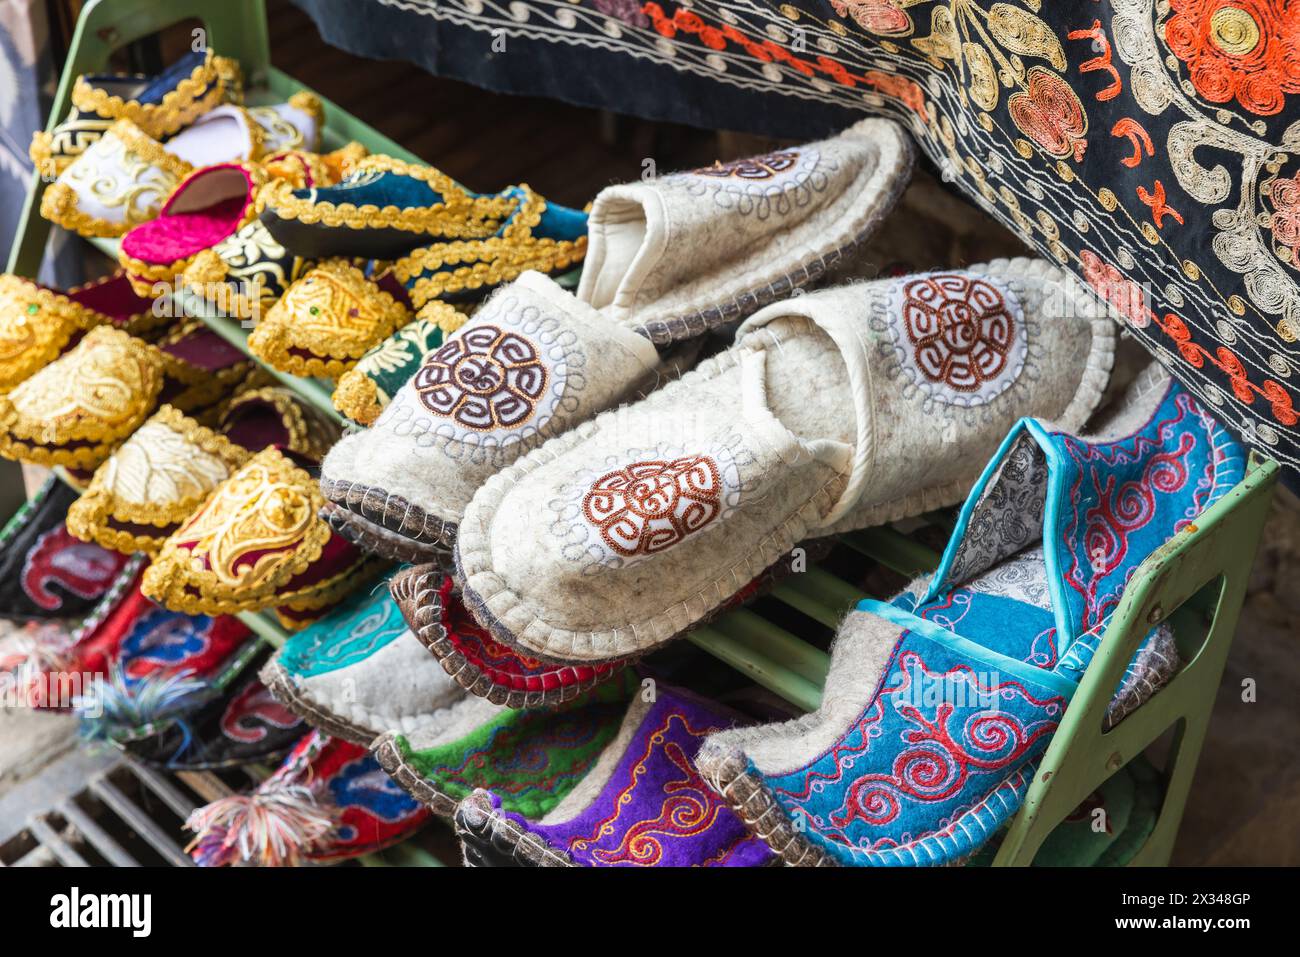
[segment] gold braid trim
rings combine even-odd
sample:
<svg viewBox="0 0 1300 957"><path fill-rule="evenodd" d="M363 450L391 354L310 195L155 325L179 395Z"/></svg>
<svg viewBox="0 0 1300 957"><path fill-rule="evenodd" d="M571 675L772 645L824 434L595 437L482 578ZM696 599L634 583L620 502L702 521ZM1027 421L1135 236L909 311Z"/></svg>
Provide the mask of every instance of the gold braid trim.
<svg viewBox="0 0 1300 957"><path fill-rule="evenodd" d="M318 136L324 124L324 108L320 97L311 91L301 90L291 95L287 101L288 105L309 115L314 121Z"/></svg>
<svg viewBox="0 0 1300 957"><path fill-rule="evenodd" d="M339 378L332 396L333 405L344 416L362 425L369 426L377 419L390 400L389 396L381 391L374 379L352 368Z"/></svg>
<svg viewBox="0 0 1300 957"><path fill-rule="evenodd" d="M435 244L414 251L394 264L393 270L398 279L409 287L413 304L418 308L443 295L502 284L531 269L549 273L562 269L582 260L587 249L587 236L573 241L533 238L532 231L539 224L546 207L546 201L524 184L520 184L526 195L515 218L502 231L501 235L485 239ZM412 287L409 281L429 270L435 275L418 278ZM450 271L441 268L454 263L467 263Z"/></svg>
<svg viewBox="0 0 1300 957"><path fill-rule="evenodd" d="M459 238L481 238L497 232L503 220L516 209L516 200L498 196L473 197L451 178L432 167L411 164L380 153L359 160L353 168L353 173L375 172L405 175L424 182L443 197L443 202L426 207L377 206L373 204L334 203L313 197L297 197L287 184L278 185L269 192L266 204L279 218L310 224L322 223L328 226L367 229L387 228L416 233L432 233Z"/></svg>
<svg viewBox="0 0 1300 957"><path fill-rule="evenodd" d="M154 137L172 135L224 100L227 91L222 81L222 68L213 61L217 60L209 49L203 62L198 66L157 104L143 104L134 99L126 100L93 86L82 77L76 79L72 93L72 103L80 110L94 113L107 118L129 120Z"/></svg>
<svg viewBox="0 0 1300 957"><path fill-rule="evenodd" d="M218 76L218 81L221 87L223 102L241 106L244 101L244 80L241 66L237 60L227 57L213 56L213 64Z"/></svg>
<svg viewBox="0 0 1300 957"><path fill-rule="evenodd" d="M305 588L278 595L277 609L287 609L300 612L320 609L338 602L362 585L375 574L386 567L390 567L390 563L368 554L336 574ZM282 624L287 620L281 617ZM292 622L297 619L287 619Z"/></svg>

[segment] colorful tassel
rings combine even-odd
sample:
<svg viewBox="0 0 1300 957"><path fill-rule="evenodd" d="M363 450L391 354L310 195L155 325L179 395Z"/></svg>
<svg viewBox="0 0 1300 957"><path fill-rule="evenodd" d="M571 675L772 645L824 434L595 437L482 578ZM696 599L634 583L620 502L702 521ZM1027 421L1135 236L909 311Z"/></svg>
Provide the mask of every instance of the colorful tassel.
<svg viewBox="0 0 1300 957"><path fill-rule="evenodd" d="M248 864L267 867L296 866L316 846L332 834L336 825L332 811L318 805L310 787L286 783L272 778L250 795L235 795L217 800L195 811L186 822L186 828L196 832L196 837L186 849L199 866L222 866Z"/></svg>
<svg viewBox="0 0 1300 957"><path fill-rule="evenodd" d="M186 744L189 739L188 729L183 719L203 706L212 696L213 692L207 683L194 677L192 672L159 673L135 679L128 678L120 662L114 662L107 678L93 692L73 698L73 708L81 715L80 729L83 736L90 740L117 740L135 735L168 722L175 722L185 734Z"/></svg>

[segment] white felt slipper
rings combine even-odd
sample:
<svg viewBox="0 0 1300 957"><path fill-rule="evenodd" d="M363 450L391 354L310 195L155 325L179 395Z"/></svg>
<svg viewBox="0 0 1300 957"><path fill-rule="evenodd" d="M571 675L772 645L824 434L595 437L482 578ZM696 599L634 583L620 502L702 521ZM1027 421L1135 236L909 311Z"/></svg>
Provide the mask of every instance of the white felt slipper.
<svg viewBox="0 0 1300 957"><path fill-rule="evenodd" d="M449 549L460 514L483 481L538 446L655 382L661 362L657 351L645 337L613 324L539 273L530 272L496 294L442 346L428 356L370 429L345 437L329 454L322 465L321 492L340 508L330 511L335 529L353 540L365 534L369 547L395 560L433 560Z"/></svg>
<svg viewBox="0 0 1300 957"><path fill-rule="evenodd" d="M837 288L796 297L755 314L738 330L736 345L638 403L613 410L550 441L486 481L467 507L459 527L456 554L466 604L497 639L530 654L561 661L597 661L643 653L696 624L801 540L894 520L959 501L1010 426L1025 414L1036 413L1077 430L1097 404L1107 381L1114 350L1114 326L1084 287L1045 261L1020 258L955 271L923 274Z"/></svg>
<svg viewBox="0 0 1300 957"><path fill-rule="evenodd" d="M724 323L739 320L809 284L851 255L887 214L909 180L913 159L911 142L902 127L887 119L866 119L829 139L700 169L607 188L595 199L588 221L588 250L577 296L610 318L660 343L691 337Z"/></svg>

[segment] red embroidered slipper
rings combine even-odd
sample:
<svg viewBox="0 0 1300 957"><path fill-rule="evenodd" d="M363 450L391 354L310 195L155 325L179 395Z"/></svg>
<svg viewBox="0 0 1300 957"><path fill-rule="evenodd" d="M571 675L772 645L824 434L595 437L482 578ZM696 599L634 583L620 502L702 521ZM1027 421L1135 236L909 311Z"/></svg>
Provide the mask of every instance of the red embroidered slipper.
<svg viewBox="0 0 1300 957"><path fill-rule="evenodd" d="M303 738L275 774L249 794L222 798L194 812L185 825L197 835L187 850L199 866L293 866L303 863L331 863L367 854L401 842L419 830L431 818L429 809L405 793L382 769L365 748L315 731Z"/></svg>
<svg viewBox="0 0 1300 957"><path fill-rule="evenodd" d="M198 253L219 243L253 220L257 216L256 196L269 177L263 169L251 163L225 163L200 169L183 179L163 204L158 218L137 225L124 235L119 246L118 258L138 293L144 295L161 293L156 284L170 288Z"/></svg>

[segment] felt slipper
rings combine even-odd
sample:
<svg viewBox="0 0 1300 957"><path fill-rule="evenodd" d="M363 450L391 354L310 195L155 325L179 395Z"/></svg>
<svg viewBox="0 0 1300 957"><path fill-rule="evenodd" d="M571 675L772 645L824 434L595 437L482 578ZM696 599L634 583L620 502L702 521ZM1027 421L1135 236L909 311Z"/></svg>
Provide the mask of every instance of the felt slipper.
<svg viewBox="0 0 1300 957"><path fill-rule="evenodd" d="M972 490L936 573L889 603L865 599L844 621L834 645L822 704L816 712L792 722L720 733L707 739L696 764L761 837L790 864L894 865L955 863L972 854L1014 814L1131 577L1141 562L1231 489L1244 475L1244 452L1220 425L1162 370L1139 377L1118 412L1089 437L1077 437L1031 418L1016 424ZM1148 637L1135 656L1107 713L1109 727L1164 685L1177 665L1172 636L1164 626Z"/></svg>
<svg viewBox="0 0 1300 957"><path fill-rule="evenodd" d="M209 330L198 324L176 327L156 347L108 326L94 327L71 349L0 398L0 455L42 465L62 465L83 470L96 467L151 414L161 400L186 411L216 402L251 369L245 355Z"/></svg>
<svg viewBox="0 0 1300 957"><path fill-rule="evenodd" d="M0 393L7 392L58 357L85 331L98 325L109 325L129 331L150 327L158 322L152 313L153 299L137 296L125 274L119 274L62 292L10 274L2 274L0 278Z"/></svg>
<svg viewBox="0 0 1300 957"><path fill-rule="evenodd" d="M376 153L357 162L351 174L339 184L321 189L294 190L286 184L276 184L268 191L262 218L275 240L297 255L318 259L359 256L370 259L393 260L435 240L485 239L494 235L519 205L516 195L475 195L433 167L411 163Z"/></svg>
<svg viewBox="0 0 1300 957"><path fill-rule="evenodd" d="M372 594L358 595L287 642L261 671L261 680L284 705L319 729L344 739L368 746L378 735L390 730L410 735L431 733L442 727L451 706L465 695L409 632L398 608L385 587Z"/></svg>
<svg viewBox="0 0 1300 957"><path fill-rule="evenodd" d="M199 866L292 866L302 863L330 863L364 855L401 842L419 830L430 818L428 810L402 792L382 771L363 747L313 731L298 743L275 774L249 794L222 798L194 812L185 824L196 836L187 849Z"/></svg>
<svg viewBox="0 0 1300 957"><path fill-rule="evenodd" d="M309 729L300 718L279 704L255 675L271 652L262 642L248 642L216 671L187 673L174 670L128 684L128 694L137 702L149 702L154 713L129 733L117 736L113 743L144 764L174 772L224 769L254 763L279 762Z"/></svg>
<svg viewBox="0 0 1300 957"><path fill-rule="evenodd" d="M719 325L740 319L818 279L852 256L892 207L910 178L914 151L901 125L887 119L866 119L827 140L687 172L606 188L596 197L589 216L587 257L577 296L610 318L660 343L692 337Z"/></svg>
<svg viewBox="0 0 1300 957"><path fill-rule="evenodd" d="M155 282L170 286L199 252L215 245L252 221L256 215L256 195L268 178L260 167L247 163L228 163L203 168L184 178L163 203L157 218L134 227L122 237L118 252L119 262L131 277L136 291L145 294L152 292Z"/></svg>
<svg viewBox="0 0 1300 957"><path fill-rule="evenodd" d="M332 398L335 408L342 414L358 424L369 426L374 422L396 393L415 373L426 356L442 345L445 337L462 326L466 318L463 313L448 309L441 303L434 302L426 306L415 319L366 352L353 367L339 376Z"/></svg>
<svg viewBox="0 0 1300 957"><path fill-rule="evenodd" d="M279 299L290 284L304 274L314 263L290 253L269 234L261 220L257 219L238 230L231 236L207 250L200 251L182 274L182 284L186 293L194 297L208 310L237 319L259 321L267 309Z"/></svg>
<svg viewBox="0 0 1300 957"><path fill-rule="evenodd" d="M462 602L454 580L434 563L403 568L390 582L390 590L414 634L456 682L472 694L483 697L498 705L513 708L549 707L568 700L613 677L636 658L591 663L555 662L524 655L492 638L472 617ZM717 611L719 615L759 596L791 572L791 562L778 561ZM804 556L813 563L830 551L830 541L806 543Z"/></svg>
<svg viewBox="0 0 1300 957"><path fill-rule="evenodd" d="M382 548L383 531L410 541L401 553L427 561L445 559L464 509L483 482L537 447L655 383L662 367L659 355L650 341L599 316L540 274L531 271L495 295L423 362L370 429L345 437L322 462L321 488L327 498L342 509L339 519L376 533L378 554L397 555Z"/></svg>
<svg viewBox="0 0 1300 957"><path fill-rule="evenodd" d="M124 552L156 553L168 536L201 506L210 493L258 450L273 444L317 461L338 435L338 429L313 407L304 403L287 389L268 387L242 392L224 408L215 430L206 428L169 405L164 405L97 469L84 494L70 507L67 524L76 537Z"/></svg>
<svg viewBox="0 0 1300 957"><path fill-rule="evenodd" d="M166 540L143 577L143 591L168 607L191 614L222 614L276 607L286 628L297 629L363 584L379 566L358 553L350 544L334 535L317 514L323 502L314 481L298 463L297 454L269 447L254 455L211 493L202 506Z"/></svg>
<svg viewBox="0 0 1300 957"><path fill-rule="evenodd" d="M903 277L814 292L764 309L740 327L734 345L641 401L601 415L525 456L483 483L465 510L455 551L467 605L496 638L526 654L587 663L645 653L703 619L799 541L896 520L959 501L1007 430L1020 416L1037 411L1077 430L1101 398L1113 357L1114 326L1082 285L1042 260L1015 259L954 271ZM331 464L371 433L341 441L325 460L322 483L334 476ZM390 483L388 464L374 451L366 456L371 476ZM393 413L397 402L370 432L377 433Z"/></svg>
<svg viewBox="0 0 1300 957"><path fill-rule="evenodd" d="M478 788L491 789L501 798L502 807L534 820L548 813L576 788L617 735L638 682L635 673L625 670L619 679L604 684L552 711L502 709L479 697L465 697L451 706L437 727L415 735L387 732L370 746L381 766L411 795L445 818L453 816L457 803Z"/></svg>
<svg viewBox="0 0 1300 957"><path fill-rule="evenodd" d="M64 519L77 493L52 475L31 499L27 500L0 530L0 618L11 620L30 619L73 618L86 614L103 598L126 564L127 557L95 545L77 541L67 530Z"/></svg>
<svg viewBox="0 0 1300 957"><path fill-rule="evenodd" d="M314 376L336 379L353 366L365 353L411 320L410 302L403 288L390 273L372 279L361 269L344 260L330 260L313 267L296 280L267 311L248 338L249 351L272 368L300 376Z"/></svg>
<svg viewBox="0 0 1300 957"><path fill-rule="evenodd" d="M548 202L525 185L505 189L502 196L516 205L495 233L486 239L465 239L438 243L415 250L393 263L393 273L408 291L412 304L418 309L431 300L460 301L482 298L491 290L531 270L554 276L580 264L587 247L587 216L583 212Z"/></svg>
<svg viewBox="0 0 1300 957"><path fill-rule="evenodd" d="M706 736L736 724L740 716L684 690L659 683L651 700L644 694L634 696L615 739L610 742L582 781L557 805L539 819L531 820L515 811L505 811L500 795L478 789L458 805L454 820L468 866L759 866L773 862L773 852L750 832L724 799L705 782L691 762Z"/></svg>
<svg viewBox="0 0 1300 957"><path fill-rule="evenodd" d="M261 156L283 153L287 151L301 151L314 154L319 148L323 126L323 106L318 96L306 91L301 91L290 96L286 103L247 108L249 114L261 129Z"/></svg>
<svg viewBox="0 0 1300 957"><path fill-rule="evenodd" d="M232 617L188 616L159 607L136 590L94 635L83 644L73 661L80 667L90 668L93 654L104 653L108 666L97 675L97 681L73 703L80 719L80 734L87 740L109 743L151 763L162 764L188 753L194 740L193 718L224 692L262 646L245 625Z"/></svg>
<svg viewBox="0 0 1300 957"><path fill-rule="evenodd" d="M46 179L55 178L118 119L129 119L154 139L162 139L181 130L224 100L238 101L243 96L237 65L207 50L187 53L157 76L150 77L135 75L85 75L77 77L71 94L72 104L68 117L51 132L39 131L34 134L29 152L38 172Z"/></svg>

